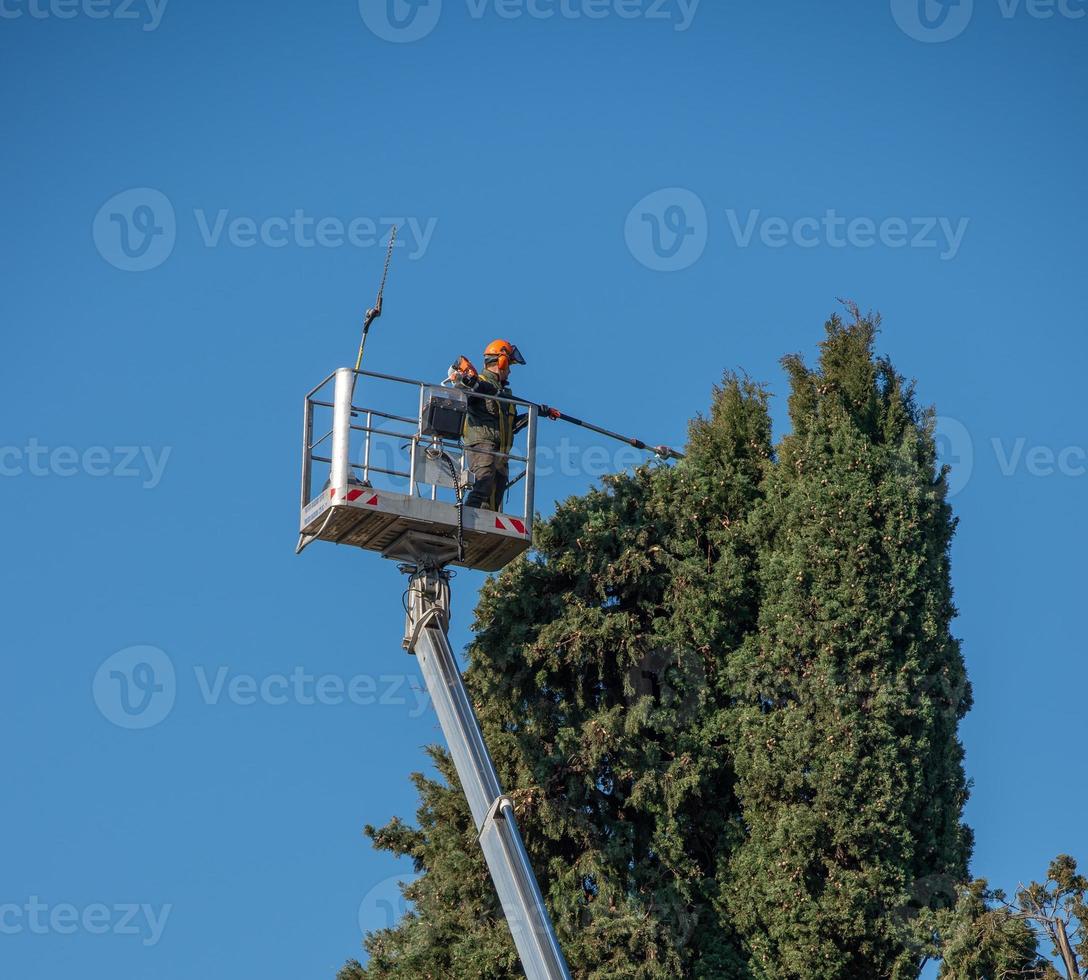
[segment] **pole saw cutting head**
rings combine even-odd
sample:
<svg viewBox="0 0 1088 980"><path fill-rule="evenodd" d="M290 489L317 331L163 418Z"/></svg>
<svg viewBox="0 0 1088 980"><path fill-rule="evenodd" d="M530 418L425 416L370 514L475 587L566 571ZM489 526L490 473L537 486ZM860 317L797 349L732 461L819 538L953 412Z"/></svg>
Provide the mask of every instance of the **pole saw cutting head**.
<svg viewBox="0 0 1088 980"><path fill-rule="evenodd" d="M364 318L362 335L355 367L356 373L360 370L364 352L367 335L373 321L381 316L382 310L384 289L388 275L391 258L396 239L397 229L395 225L391 231L383 272L374 306L367 310Z"/></svg>
<svg viewBox="0 0 1088 980"><path fill-rule="evenodd" d="M463 355L462 355L450 366L446 382L464 382L470 387L472 387L478 374L477 370L471 361Z"/></svg>

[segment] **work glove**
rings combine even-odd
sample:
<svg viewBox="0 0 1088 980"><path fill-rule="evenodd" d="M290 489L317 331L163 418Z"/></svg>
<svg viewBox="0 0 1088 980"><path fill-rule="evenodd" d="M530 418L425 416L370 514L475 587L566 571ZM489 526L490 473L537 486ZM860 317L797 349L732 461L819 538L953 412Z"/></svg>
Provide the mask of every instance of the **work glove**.
<svg viewBox="0 0 1088 980"><path fill-rule="evenodd" d="M558 409L545 405L541 405L540 408L541 413L553 420L558 420L561 416L562 413Z"/></svg>

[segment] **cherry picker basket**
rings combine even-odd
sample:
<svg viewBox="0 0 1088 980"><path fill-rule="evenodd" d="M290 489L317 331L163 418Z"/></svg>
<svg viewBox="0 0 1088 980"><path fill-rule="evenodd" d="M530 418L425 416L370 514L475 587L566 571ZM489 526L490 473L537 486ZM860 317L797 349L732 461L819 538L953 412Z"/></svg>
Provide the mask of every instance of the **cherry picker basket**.
<svg viewBox="0 0 1088 980"><path fill-rule="evenodd" d="M488 571L498 570L530 546L532 529L537 405L518 399L488 399L513 402L529 419L511 452L493 454L506 460L510 482L501 512L461 506L474 481L459 437L470 395L462 390L379 373L339 368L306 395L304 410L301 509L299 551L315 539L372 550L395 560L416 561L423 555L437 562Z"/></svg>

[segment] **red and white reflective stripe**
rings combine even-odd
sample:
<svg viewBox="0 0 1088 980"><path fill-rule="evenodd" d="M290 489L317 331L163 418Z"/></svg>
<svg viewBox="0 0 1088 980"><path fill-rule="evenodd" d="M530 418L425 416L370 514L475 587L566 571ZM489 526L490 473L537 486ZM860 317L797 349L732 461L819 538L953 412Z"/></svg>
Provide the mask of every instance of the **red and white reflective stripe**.
<svg viewBox="0 0 1088 980"><path fill-rule="evenodd" d="M366 493L366 490L357 487L349 490L345 493L344 499L348 502L355 502ZM373 494L370 499L363 502L369 506L377 506L379 502L379 498L377 494ZM330 490L330 496L336 493L334 488Z"/></svg>
<svg viewBox="0 0 1088 980"><path fill-rule="evenodd" d="M347 491L344 499L348 502L354 502L365 494L366 490L356 487ZM374 506L378 505L379 498L377 494L373 494L369 500L365 501L365 505Z"/></svg>
<svg viewBox="0 0 1088 980"><path fill-rule="evenodd" d="M519 519L510 517L506 517L506 519L514 530L523 535L527 534L527 530L524 522ZM495 517L495 524L496 528L504 530L509 530L499 517Z"/></svg>

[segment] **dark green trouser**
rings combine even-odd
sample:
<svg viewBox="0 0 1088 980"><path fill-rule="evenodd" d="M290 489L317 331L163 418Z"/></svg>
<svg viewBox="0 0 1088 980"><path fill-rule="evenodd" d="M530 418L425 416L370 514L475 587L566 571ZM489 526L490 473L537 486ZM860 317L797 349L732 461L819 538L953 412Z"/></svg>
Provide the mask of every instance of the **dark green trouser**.
<svg viewBox="0 0 1088 980"><path fill-rule="evenodd" d="M473 488L465 500L465 506L501 511L508 481L509 463L508 459L493 455L497 447L485 443L466 447L467 465L476 478Z"/></svg>

